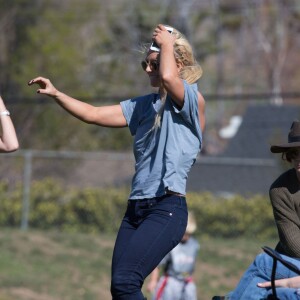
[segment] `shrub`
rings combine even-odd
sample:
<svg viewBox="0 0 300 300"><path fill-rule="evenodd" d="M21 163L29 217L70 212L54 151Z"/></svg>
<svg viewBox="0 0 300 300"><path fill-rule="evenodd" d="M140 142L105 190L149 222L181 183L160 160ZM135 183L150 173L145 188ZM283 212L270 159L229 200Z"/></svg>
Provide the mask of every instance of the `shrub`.
<svg viewBox="0 0 300 300"><path fill-rule="evenodd" d="M115 232L118 228L125 211L129 191L125 188L118 189L114 188L87 188L83 189L67 187L52 179L32 182L30 204L29 227L33 228L46 229L54 228L65 231L82 232ZM187 197L189 209L194 211L198 225L198 234L223 237L255 237L259 239L277 238L276 227L274 223L272 209L267 196L257 195L247 199L239 195L229 198L217 197L210 193L189 193ZM0 202L0 226L16 227L20 225L22 212L22 187L18 185L14 190L9 190L6 182L0 182L0 192L2 200Z"/></svg>

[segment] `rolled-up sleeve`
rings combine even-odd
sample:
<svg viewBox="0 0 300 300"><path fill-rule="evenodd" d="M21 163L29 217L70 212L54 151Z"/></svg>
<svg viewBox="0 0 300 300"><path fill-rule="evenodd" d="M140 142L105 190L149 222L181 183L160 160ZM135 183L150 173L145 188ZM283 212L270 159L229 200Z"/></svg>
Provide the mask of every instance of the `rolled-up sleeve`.
<svg viewBox="0 0 300 300"><path fill-rule="evenodd" d="M195 84L190 85L185 81L183 81L184 85L184 104L182 108L180 109L179 110L173 102L173 106L175 113L179 114L183 119L190 127L195 128L199 136L201 136L201 131L199 118L198 99L198 92L197 85Z"/></svg>
<svg viewBox="0 0 300 300"><path fill-rule="evenodd" d="M182 108L179 110L174 104L174 111L179 114L183 117L185 121L192 125L194 125L195 122L199 123L198 104L198 99L197 88L195 84L191 85L187 84L187 82L183 80L184 84L184 104Z"/></svg>

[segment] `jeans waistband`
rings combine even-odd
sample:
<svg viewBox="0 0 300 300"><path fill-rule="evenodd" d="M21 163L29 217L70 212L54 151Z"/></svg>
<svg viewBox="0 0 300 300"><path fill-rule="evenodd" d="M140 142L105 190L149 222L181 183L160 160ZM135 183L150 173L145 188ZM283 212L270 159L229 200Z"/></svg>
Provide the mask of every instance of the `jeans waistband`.
<svg viewBox="0 0 300 300"><path fill-rule="evenodd" d="M129 199L128 202L129 205L133 205L150 204L156 204L160 202L169 198L173 198L172 201L177 201L174 199L177 199L181 204L183 199L185 202L185 196L174 194L169 193L159 197L148 198L133 200L135 199Z"/></svg>

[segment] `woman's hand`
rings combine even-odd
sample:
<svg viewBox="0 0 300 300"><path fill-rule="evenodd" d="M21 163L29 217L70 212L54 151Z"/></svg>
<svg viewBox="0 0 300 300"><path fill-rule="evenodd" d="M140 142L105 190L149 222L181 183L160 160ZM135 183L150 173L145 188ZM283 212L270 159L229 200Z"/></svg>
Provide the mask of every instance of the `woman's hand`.
<svg viewBox="0 0 300 300"><path fill-rule="evenodd" d="M152 40L157 43L157 44L161 49L162 44L166 43L166 44L168 43L173 46L173 45L175 41L176 37L171 34L170 33L165 27L164 25L160 24L155 28L155 29L153 33Z"/></svg>
<svg viewBox="0 0 300 300"><path fill-rule="evenodd" d="M47 95L51 97L56 97L58 93L58 91L53 85L50 80L43 77L38 77L33 79L28 82L28 85L38 84L40 87L41 88L37 90L37 93L43 94Z"/></svg>
<svg viewBox="0 0 300 300"><path fill-rule="evenodd" d="M283 279L275 280L275 286L277 287L294 288L300 288L300 276L296 276L296 277L287 278ZM258 283L257 286L262 288L266 288L271 287L271 282L264 282L262 283Z"/></svg>

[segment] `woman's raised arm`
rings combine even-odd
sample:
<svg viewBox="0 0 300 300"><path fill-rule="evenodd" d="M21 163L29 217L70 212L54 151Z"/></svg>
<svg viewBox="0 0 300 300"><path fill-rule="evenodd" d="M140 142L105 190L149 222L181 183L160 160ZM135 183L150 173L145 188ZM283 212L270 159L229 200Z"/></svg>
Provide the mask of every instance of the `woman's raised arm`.
<svg viewBox="0 0 300 300"><path fill-rule="evenodd" d="M42 77L38 77L29 81L28 85L38 84L40 88L37 91L37 93L44 94L51 97L63 108L68 112L77 118L87 123L96 124L105 127L123 127L127 126L126 120L124 116L120 105L113 105L109 106L97 107L73 98L57 90L51 82L50 80Z"/></svg>

